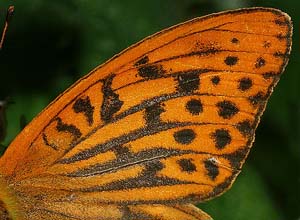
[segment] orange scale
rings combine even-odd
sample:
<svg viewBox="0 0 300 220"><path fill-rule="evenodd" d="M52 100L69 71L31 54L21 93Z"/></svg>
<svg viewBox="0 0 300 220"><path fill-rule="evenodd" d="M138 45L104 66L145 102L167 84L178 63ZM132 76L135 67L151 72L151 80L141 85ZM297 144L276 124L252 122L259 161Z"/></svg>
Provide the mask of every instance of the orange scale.
<svg viewBox="0 0 300 220"><path fill-rule="evenodd" d="M164 45L164 46L157 49L147 54L152 63L153 62L163 60L167 57L174 57L181 56L187 54L188 54L194 51L192 47L191 46L191 42L197 42L198 39L199 41L199 37L200 35L202 39L202 36L201 34L194 33L194 34L189 35L182 38L179 38L172 42L172 43Z"/></svg>
<svg viewBox="0 0 300 220"><path fill-rule="evenodd" d="M165 94L172 93L175 91L176 86L177 86L175 81L167 78L160 78L162 79L157 79L149 81L142 82L122 88L122 89L118 90L119 99L123 101L123 104L119 112L121 112L127 110L131 107L138 105L142 102L148 99Z"/></svg>
<svg viewBox="0 0 300 220"><path fill-rule="evenodd" d="M167 74L172 73L170 74L179 73L183 73L186 71L198 71L205 70L210 68L212 67L204 63L212 57L209 55L201 57L201 56L196 54L191 56L187 56L177 57L175 63L173 59L162 61L161 64L163 65L163 69L167 71Z"/></svg>
<svg viewBox="0 0 300 220"><path fill-rule="evenodd" d="M177 184L179 185L165 186L147 187L124 190L106 191L97 192L93 192L86 194L79 194L80 196L77 201L93 201L101 203L105 203L109 202L112 203L116 203L121 201L134 202L141 201L145 202L150 201L175 201L180 199L182 200L190 196L195 194L200 195L207 194L213 191L213 186L209 185L189 184Z"/></svg>
<svg viewBox="0 0 300 220"><path fill-rule="evenodd" d="M48 148L52 148L56 150L62 151L67 149L76 138L69 132L62 132L57 129L57 124L59 123L55 120L45 128L45 129L39 136L39 138L43 140L42 142L42 146L44 146ZM52 145L53 147L50 146Z"/></svg>
<svg viewBox="0 0 300 220"><path fill-rule="evenodd" d="M288 31L287 26L280 26L273 21L275 21L273 15L269 18L265 17L265 23L261 20L253 21L254 20L245 19L245 18L239 21L234 23L234 25L229 23L230 24L226 24L219 28L216 29L218 29L230 31L242 32L243 33L254 34L257 36L262 35L275 36L278 34L279 30L281 30L286 33Z"/></svg>
<svg viewBox="0 0 300 220"><path fill-rule="evenodd" d="M121 87L126 87L131 84L138 82L139 80L143 80L143 78L138 75L138 70L136 67L132 67L122 72L118 72L114 78L112 82L112 88L117 94Z"/></svg>

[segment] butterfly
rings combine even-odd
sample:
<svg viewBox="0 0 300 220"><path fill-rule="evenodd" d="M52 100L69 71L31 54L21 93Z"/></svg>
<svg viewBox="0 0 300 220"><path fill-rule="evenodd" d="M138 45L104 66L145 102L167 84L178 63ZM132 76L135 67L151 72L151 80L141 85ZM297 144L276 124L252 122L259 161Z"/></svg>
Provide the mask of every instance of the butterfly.
<svg viewBox="0 0 300 220"><path fill-rule="evenodd" d="M0 159L0 219L34 220L47 219L57 220L82 219L123 220L174 220L178 219L209 220L210 216L199 209L194 205L219 196L230 188L240 172L254 140L254 133L267 102L285 67L291 50L292 34L292 22L288 15L276 9L266 8L248 8L213 14L188 21L161 31L130 47L93 70L59 96L35 118L14 140Z"/></svg>

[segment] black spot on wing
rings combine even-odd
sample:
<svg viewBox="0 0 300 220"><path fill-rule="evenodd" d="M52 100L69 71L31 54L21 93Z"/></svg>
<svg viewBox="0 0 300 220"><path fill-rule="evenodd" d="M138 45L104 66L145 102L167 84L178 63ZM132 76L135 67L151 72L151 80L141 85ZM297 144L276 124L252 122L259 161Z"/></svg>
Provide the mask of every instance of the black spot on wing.
<svg viewBox="0 0 300 220"><path fill-rule="evenodd" d="M194 140L196 136L195 132L191 129L182 129L184 130L180 130L174 133L173 135L176 142L182 144L189 144Z"/></svg>
<svg viewBox="0 0 300 220"><path fill-rule="evenodd" d="M211 81L214 85L218 85L220 81L220 77L219 76L215 76L211 78Z"/></svg>
<svg viewBox="0 0 300 220"><path fill-rule="evenodd" d="M229 131L225 129L217 129L216 131L211 134L211 138L212 138L215 144L215 146L217 149L221 149L225 148L228 144L230 144L232 139L230 133L229 135Z"/></svg>
<svg viewBox="0 0 300 220"><path fill-rule="evenodd" d="M187 184L191 182L183 181L179 181L181 180L165 177L160 177L155 175L165 167L163 163L158 160L153 160L151 161L145 162L143 172L138 175L138 177L123 179L125 180L116 181L109 183L105 185L81 189L81 191L86 192L106 191L119 190L126 190L136 188L152 187L159 186L175 185L182 184Z"/></svg>
<svg viewBox="0 0 300 220"><path fill-rule="evenodd" d="M265 66L266 62L265 59L264 59L261 57L259 57L256 61L255 66L256 68L260 68L264 66Z"/></svg>
<svg viewBox="0 0 300 220"><path fill-rule="evenodd" d="M244 91L248 90L252 87L253 83L251 79L249 77L245 77L239 80L239 84L238 89L244 92Z"/></svg>
<svg viewBox="0 0 300 220"><path fill-rule="evenodd" d="M256 106L260 105L265 102L266 98L267 98L263 92L258 92L256 95L252 96L249 97L249 100L252 105L256 107Z"/></svg>
<svg viewBox="0 0 300 220"><path fill-rule="evenodd" d="M181 170L188 173L192 173L196 171L197 169L196 170L196 166L193 162L192 159L181 159L177 161L178 165L180 166Z"/></svg>
<svg viewBox="0 0 300 220"><path fill-rule="evenodd" d="M93 123L93 118L94 108L91 104L90 99L88 96L85 98L80 98L76 100L73 106L73 109L75 113L83 113L85 116L89 125L91 126Z"/></svg>
<svg viewBox="0 0 300 220"><path fill-rule="evenodd" d="M231 41L232 43L237 44L239 43L239 40L236 38L232 38Z"/></svg>
<svg viewBox="0 0 300 220"><path fill-rule="evenodd" d="M224 61L226 65L231 66L236 65L239 59L237 58L239 57L233 56L227 56Z"/></svg>
<svg viewBox="0 0 300 220"><path fill-rule="evenodd" d="M272 43L268 41L264 41L263 43L263 47L266 48L270 48L271 44Z"/></svg>
<svg viewBox="0 0 300 220"><path fill-rule="evenodd" d="M119 99L119 95L113 91L111 87L113 79L115 76L116 75L112 74L107 77L107 78L103 80L103 85L102 89L103 97L103 102L101 108L101 118L104 122L108 123L112 118L114 114L120 110L124 102Z"/></svg>
<svg viewBox="0 0 300 220"><path fill-rule="evenodd" d="M271 71L272 72L267 72L263 74L264 79L274 78L279 76L279 73L278 73Z"/></svg>
<svg viewBox="0 0 300 220"><path fill-rule="evenodd" d="M236 127L240 132L243 136L247 137L251 137L254 133L254 129L252 124L249 120L245 120L241 122L239 122L236 126Z"/></svg>
<svg viewBox="0 0 300 220"><path fill-rule="evenodd" d="M192 152L181 151L177 150L167 149L160 147L148 148L150 149L140 151L136 153L130 151L128 147L123 145L117 145L111 149L116 155L116 159L104 163L100 163L89 166L88 167L80 168L73 172L67 174L67 176L72 177L85 177L99 175L109 172L113 172L117 170L124 169L130 166L134 166L136 163L141 165L147 163L155 158L164 158L172 156L179 156L183 154L190 153Z"/></svg>
<svg viewBox="0 0 300 220"><path fill-rule="evenodd" d="M217 109L218 107L218 112L219 116L225 119L229 119L231 118L239 112L239 110L235 104L236 103L234 103L230 101L224 100L225 101L218 102L216 105Z"/></svg>
<svg viewBox="0 0 300 220"><path fill-rule="evenodd" d="M205 168L207 171L207 175L208 175L210 179L214 181L219 174L219 169L214 159L212 158L208 159L204 161Z"/></svg>
<svg viewBox="0 0 300 220"><path fill-rule="evenodd" d="M201 101L202 100L196 99L192 99L188 101L186 105L186 109L193 115L198 115L203 112L203 107Z"/></svg>

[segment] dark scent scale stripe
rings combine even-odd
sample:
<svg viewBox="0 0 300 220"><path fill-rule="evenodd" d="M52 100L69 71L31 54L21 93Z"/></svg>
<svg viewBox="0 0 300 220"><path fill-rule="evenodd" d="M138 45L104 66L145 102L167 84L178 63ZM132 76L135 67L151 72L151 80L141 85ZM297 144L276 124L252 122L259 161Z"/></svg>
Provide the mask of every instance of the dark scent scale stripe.
<svg viewBox="0 0 300 220"><path fill-rule="evenodd" d="M71 173L66 174L67 176L72 177L87 177L97 175L101 175L110 172L110 173L120 171L120 170L131 166L144 164L151 161L159 159L164 159L175 156L181 156L187 154L209 154L205 152L198 152L191 150L167 149L161 146L153 146L152 148L135 153L130 152L123 149L123 154L118 156L115 160L104 163L98 163L82 169L79 169ZM127 148L124 146L120 146L120 148ZM123 159L126 158L126 160Z"/></svg>
<svg viewBox="0 0 300 220"><path fill-rule="evenodd" d="M173 178L170 178L166 176L160 177L156 175L157 173L165 168L163 163L158 160L154 160L156 161L151 161L146 163L144 166L145 168L143 172L137 177L132 178L128 178L124 180L116 181L100 186L91 187L89 188L85 188L81 189L81 191L86 192L97 192L110 191L134 189L144 188L147 187L147 188L161 186L183 185L186 184L196 184L195 182L189 181L185 181Z"/></svg>
<svg viewBox="0 0 300 220"><path fill-rule="evenodd" d="M63 164L68 164L73 163L77 161L86 160L100 153L103 153L117 146L125 144L143 137L148 136L177 127L182 127L194 124L190 122L186 122L182 123L180 122L176 122L174 123L163 123L157 124L154 126L149 126L134 130L131 132L112 139L102 144L96 145L95 146L88 149L80 152L71 157L59 160L58 163Z"/></svg>
<svg viewBox="0 0 300 220"><path fill-rule="evenodd" d="M145 108L145 112L144 116L147 125L154 125L160 123L161 121L160 115L165 111L161 103L157 103L155 104Z"/></svg>

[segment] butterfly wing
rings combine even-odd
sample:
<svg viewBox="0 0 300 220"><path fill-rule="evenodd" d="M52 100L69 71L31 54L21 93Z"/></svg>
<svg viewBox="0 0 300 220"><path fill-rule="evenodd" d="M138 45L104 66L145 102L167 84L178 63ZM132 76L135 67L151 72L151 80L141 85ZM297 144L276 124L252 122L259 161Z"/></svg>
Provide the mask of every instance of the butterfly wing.
<svg viewBox="0 0 300 220"><path fill-rule="evenodd" d="M52 103L24 129L12 143L0 161L0 173L17 186L14 190L24 197L27 203L34 207L42 201L47 211L52 212L55 206L59 206L58 212L66 215L69 206L76 204L92 207L108 204L119 210L125 205L130 210L147 210L155 204L158 206L152 211L174 209L161 205L201 202L219 195L229 188L239 173L254 139L254 133L269 97L287 63L291 47L292 26L289 16L277 10L264 8L253 8L226 12L195 19L164 30L138 43L119 54L81 79Z"/></svg>

